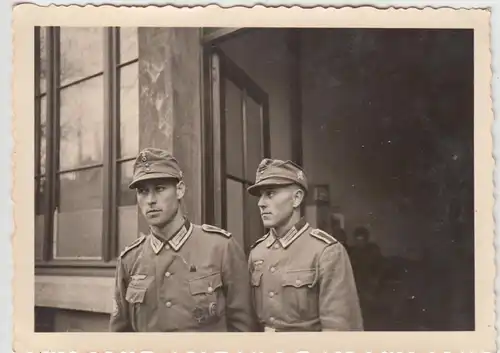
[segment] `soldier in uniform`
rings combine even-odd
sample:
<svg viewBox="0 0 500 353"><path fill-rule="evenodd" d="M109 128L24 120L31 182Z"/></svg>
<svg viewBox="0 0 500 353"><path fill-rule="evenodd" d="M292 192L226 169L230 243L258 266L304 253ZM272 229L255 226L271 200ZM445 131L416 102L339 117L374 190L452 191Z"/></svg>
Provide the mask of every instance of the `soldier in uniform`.
<svg viewBox="0 0 500 353"><path fill-rule="evenodd" d="M247 189L250 194L259 197L258 204L264 226L270 231L254 243L249 258L253 303L254 309L262 330L270 331L362 331L363 325L358 296L350 262L346 251L342 244L329 234L319 229L312 228L300 214L300 208L308 189L306 176L303 170L291 161L264 159L258 167L255 184Z"/></svg>
<svg viewBox="0 0 500 353"><path fill-rule="evenodd" d="M255 329L252 311L247 263L243 250L229 232L213 226L192 224L182 213L180 205L185 191L181 170L175 158L167 152L159 149L148 148L140 152L135 162L133 179L129 187L137 191L138 204L150 228L149 233L143 235L123 250L118 259L114 297L114 309L110 319L110 331L162 332L183 331L251 331Z"/></svg>

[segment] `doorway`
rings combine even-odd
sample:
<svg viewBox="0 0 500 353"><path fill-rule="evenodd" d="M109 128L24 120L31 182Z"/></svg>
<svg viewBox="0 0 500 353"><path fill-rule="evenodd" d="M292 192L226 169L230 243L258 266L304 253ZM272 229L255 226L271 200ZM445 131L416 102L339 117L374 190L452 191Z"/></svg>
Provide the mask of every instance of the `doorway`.
<svg viewBox="0 0 500 353"><path fill-rule="evenodd" d="M270 156L269 100L268 93L253 80L245 71L232 61L216 43L220 43L221 36L204 47L206 91L206 115L209 119L208 127L205 131L205 138L208 144L208 151L212 152L210 158L210 173L207 177L207 187L213 207L207 207L207 219L232 233L244 250L247 256L253 243L264 234L256 199L247 193L247 188L254 183L256 169L262 159Z"/></svg>

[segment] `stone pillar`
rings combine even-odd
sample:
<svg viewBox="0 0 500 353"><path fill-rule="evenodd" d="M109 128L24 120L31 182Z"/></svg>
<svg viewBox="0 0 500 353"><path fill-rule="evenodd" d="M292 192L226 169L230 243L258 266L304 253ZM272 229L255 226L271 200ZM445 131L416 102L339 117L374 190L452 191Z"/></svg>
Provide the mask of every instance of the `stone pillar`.
<svg viewBox="0 0 500 353"><path fill-rule="evenodd" d="M139 144L141 149L147 147L155 147L170 150L178 160L183 170L187 190L184 200L184 209L190 220L196 223L202 222L202 169L201 90L200 80L201 76L201 49L199 28L139 28L138 32L139 52Z"/></svg>

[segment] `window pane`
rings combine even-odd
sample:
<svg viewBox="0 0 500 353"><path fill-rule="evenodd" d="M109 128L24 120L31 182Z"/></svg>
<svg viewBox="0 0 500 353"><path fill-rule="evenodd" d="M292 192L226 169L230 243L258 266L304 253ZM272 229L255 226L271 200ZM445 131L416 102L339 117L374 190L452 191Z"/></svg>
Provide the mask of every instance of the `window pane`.
<svg viewBox="0 0 500 353"><path fill-rule="evenodd" d="M255 241L264 235L265 230L262 224L260 213L258 206L258 198L248 195L246 199L246 210L245 219L247 223L247 229L249 233L249 242L248 246L252 245Z"/></svg>
<svg viewBox="0 0 500 353"><path fill-rule="evenodd" d="M138 209L135 205L133 206L122 206L118 208L118 232L119 236L118 245L120 253L126 246L131 244L137 238L139 234L138 227Z"/></svg>
<svg viewBox="0 0 500 353"><path fill-rule="evenodd" d="M243 209L243 187L241 183L234 181L230 179L227 179L227 191L226 195L227 207L226 211L227 219L227 230L232 233L235 238L240 244L244 248L244 226L243 222L244 218Z"/></svg>
<svg viewBox="0 0 500 353"><path fill-rule="evenodd" d="M138 58L138 34L137 27L120 27L120 61L121 63L136 59Z"/></svg>
<svg viewBox="0 0 500 353"><path fill-rule="evenodd" d="M62 173L59 177L59 210L56 216L57 222L57 246L56 253L57 257L100 257L102 246L102 203L103 199L102 184L102 168L94 168L75 172Z"/></svg>
<svg viewBox="0 0 500 353"><path fill-rule="evenodd" d="M103 43L105 30L101 27L62 27L60 31L60 63L61 67L60 80L62 86L80 79L103 71L103 61L104 54Z"/></svg>
<svg viewBox="0 0 500 353"><path fill-rule="evenodd" d="M35 192L35 212L37 215L40 214L44 214L45 210L45 178L43 177L37 177L35 181L36 188L37 188Z"/></svg>
<svg viewBox="0 0 500 353"><path fill-rule="evenodd" d="M104 120L103 105L103 77L99 76L88 81L66 88L61 91L60 143L60 170L65 170L77 167L99 163L103 162L103 126Z"/></svg>
<svg viewBox="0 0 500 353"><path fill-rule="evenodd" d="M40 34L40 53L38 53L40 62L39 61L40 78L39 85L40 93L45 93L46 91L46 82L47 68L48 62L47 64L46 42L46 29L43 27L41 27L39 32Z"/></svg>
<svg viewBox="0 0 500 353"><path fill-rule="evenodd" d="M256 170L263 156L261 146L262 137L261 134L261 106L250 97L248 95L245 102L247 133L247 157L246 176L247 180L255 181Z"/></svg>
<svg viewBox="0 0 500 353"><path fill-rule="evenodd" d="M38 175L45 175L46 157L46 144L47 130L46 111L47 107L46 106L46 98L45 96L40 99L40 125L38 128L38 132L40 135L40 155L36 157L40 159L40 170L35 172Z"/></svg>
<svg viewBox="0 0 500 353"><path fill-rule="evenodd" d="M118 172L119 172L118 180L120 181L118 187L118 206L136 205L136 194L135 190L131 190L128 186L132 180L133 174L133 165L135 160L124 162L119 164Z"/></svg>
<svg viewBox="0 0 500 353"><path fill-rule="evenodd" d="M242 91L230 81L226 79L225 84L225 115L226 165L226 172L236 177L243 178L243 137L242 108Z"/></svg>
<svg viewBox="0 0 500 353"><path fill-rule="evenodd" d="M62 213L57 215L57 234L55 258L67 257L74 258L82 257L101 258L102 250L102 222L103 218L102 209L89 209Z"/></svg>
<svg viewBox="0 0 500 353"><path fill-rule="evenodd" d="M40 260L38 259L42 259L43 244L44 228L44 216L42 215L36 215L35 218L35 259Z"/></svg>
<svg viewBox="0 0 500 353"><path fill-rule="evenodd" d="M135 156L138 152L139 142L139 99L138 76L138 63L133 63L120 69L120 151L120 157L123 158Z"/></svg>
<svg viewBox="0 0 500 353"><path fill-rule="evenodd" d="M102 167L72 172L62 173L59 177L59 212L63 213L68 212L75 212L83 210L102 209L103 194L102 189L103 184L102 175Z"/></svg>

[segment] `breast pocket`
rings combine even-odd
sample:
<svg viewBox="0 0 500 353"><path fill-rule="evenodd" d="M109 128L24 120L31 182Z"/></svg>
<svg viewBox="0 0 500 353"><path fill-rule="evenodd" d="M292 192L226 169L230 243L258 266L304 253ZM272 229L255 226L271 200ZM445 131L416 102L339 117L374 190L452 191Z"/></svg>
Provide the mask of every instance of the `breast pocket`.
<svg viewBox="0 0 500 353"><path fill-rule="evenodd" d="M218 272L189 280L189 288L193 301L193 307L192 312L195 319L200 324L213 322L225 314L225 298L222 289L223 285L221 275L219 272Z"/></svg>
<svg viewBox="0 0 500 353"><path fill-rule="evenodd" d="M282 285L283 289L283 297L284 311L288 313L291 317L291 319L300 319L309 320L318 316L318 293L316 283L317 274L315 269L307 269L305 270L289 270L284 273Z"/></svg>
<svg viewBox="0 0 500 353"><path fill-rule="evenodd" d="M140 279L132 279L127 288L125 298L129 305L130 319L134 331L141 331L141 327L145 327L148 315L148 310L146 298L147 291L153 279L148 277L144 277Z"/></svg>

